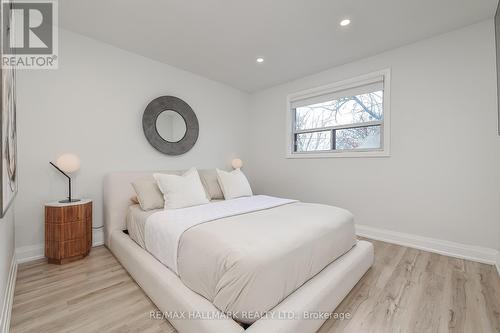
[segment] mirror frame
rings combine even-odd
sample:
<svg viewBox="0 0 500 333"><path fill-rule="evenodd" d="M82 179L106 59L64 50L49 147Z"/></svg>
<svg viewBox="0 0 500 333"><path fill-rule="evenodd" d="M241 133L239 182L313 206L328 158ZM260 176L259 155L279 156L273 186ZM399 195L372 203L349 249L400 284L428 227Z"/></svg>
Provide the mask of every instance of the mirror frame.
<svg viewBox="0 0 500 333"><path fill-rule="evenodd" d="M144 112L142 120L143 128L144 133L148 141L154 148L163 153L171 156L180 155L185 153L192 149L198 139L199 131L199 125L197 117L193 110L186 102L179 98L172 96L161 96L151 101L147 106ZM177 112L184 120L186 124L186 131L183 138L177 142L169 142L162 138L156 127L156 122L159 115L163 112L168 110Z"/></svg>

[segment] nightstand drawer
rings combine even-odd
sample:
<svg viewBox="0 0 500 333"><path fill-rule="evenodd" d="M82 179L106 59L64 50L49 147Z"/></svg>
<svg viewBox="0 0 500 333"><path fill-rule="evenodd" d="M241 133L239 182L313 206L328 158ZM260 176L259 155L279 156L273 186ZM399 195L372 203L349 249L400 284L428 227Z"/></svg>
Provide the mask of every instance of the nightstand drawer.
<svg viewBox="0 0 500 333"><path fill-rule="evenodd" d="M55 223L65 223L77 221L82 220L86 218L89 218L88 213L89 209L85 209L85 205L74 205L76 206L62 207L53 208L47 209L46 207L46 222ZM90 210L90 218L92 213Z"/></svg>
<svg viewBox="0 0 500 333"><path fill-rule="evenodd" d="M86 237L87 222L83 220L73 222L65 223L46 223L46 239L50 241L67 241L77 239L81 239Z"/></svg>
<svg viewBox="0 0 500 333"><path fill-rule="evenodd" d="M86 245L86 240L84 239L80 239L78 240L74 240L62 242L60 245L62 250L62 258L67 258L76 256L81 255L85 253Z"/></svg>
<svg viewBox="0 0 500 333"><path fill-rule="evenodd" d="M52 241L46 240L45 245L46 245L45 254L49 259L61 260L79 256L83 256L86 252L87 243L85 239L79 239L75 240L61 242L59 241Z"/></svg>

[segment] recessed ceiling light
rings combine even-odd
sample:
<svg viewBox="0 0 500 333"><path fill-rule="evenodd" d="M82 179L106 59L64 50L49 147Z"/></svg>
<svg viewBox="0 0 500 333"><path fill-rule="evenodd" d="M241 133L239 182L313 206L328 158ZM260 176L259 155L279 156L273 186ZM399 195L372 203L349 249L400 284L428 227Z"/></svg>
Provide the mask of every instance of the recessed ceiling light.
<svg viewBox="0 0 500 333"><path fill-rule="evenodd" d="M259 63L263 63L264 62L264 58L260 57L256 59L256 62Z"/></svg>
<svg viewBox="0 0 500 333"><path fill-rule="evenodd" d="M351 23L350 19L343 19L340 23L341 26L347 26Z"/></svg>

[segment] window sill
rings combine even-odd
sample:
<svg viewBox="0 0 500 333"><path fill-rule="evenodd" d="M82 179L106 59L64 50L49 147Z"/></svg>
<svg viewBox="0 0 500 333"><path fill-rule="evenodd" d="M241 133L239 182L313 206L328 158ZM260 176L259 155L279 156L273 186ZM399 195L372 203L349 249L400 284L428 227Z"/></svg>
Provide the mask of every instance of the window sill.
<svg viewBox="0 0 500 333"><path fill-rule="evenodd" d="M390 157L390 152L386 150L372 150L368 151L351 151L335 152L331 151L325 152L314 152L298 153L294 153L288 152L286 156L287 159L306 159L329 158L358 158L367 157L371 158L376 157Z"/></svg>

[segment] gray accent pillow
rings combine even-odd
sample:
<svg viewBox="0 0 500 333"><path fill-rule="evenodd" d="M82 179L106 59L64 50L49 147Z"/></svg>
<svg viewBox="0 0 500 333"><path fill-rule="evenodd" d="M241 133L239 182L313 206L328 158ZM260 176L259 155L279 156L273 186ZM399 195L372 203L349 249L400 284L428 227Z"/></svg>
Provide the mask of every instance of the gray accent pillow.
<svg viewBox="0 0 500 333"><path fill-rule="evenodd" d="M163 209L165 204L163 195L158 186L155 180L139 180L132 183L132 185L137 195L137 197L140 207L144 210Z"/></svg>
<svg viewBox="0 0 500 333"><path fill-rule="evenodd" d="M217 174L215 169L206 169L204 170L199 170L199 174L209 200L213 200L224 199L224 195L220 186L217 178Z"/></svg>

